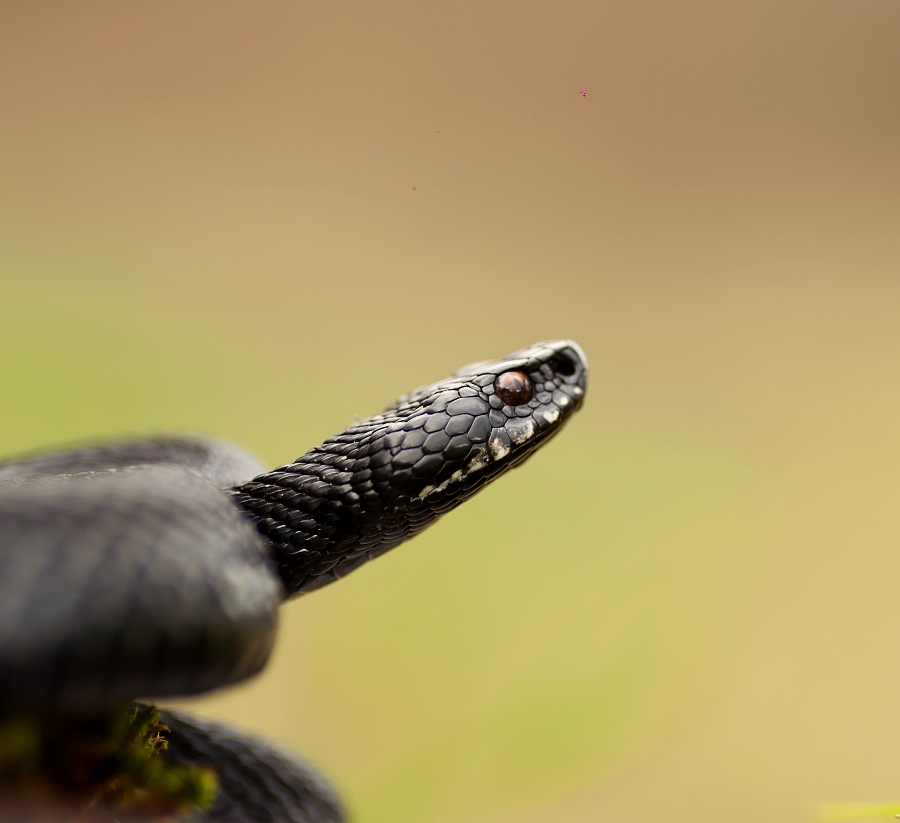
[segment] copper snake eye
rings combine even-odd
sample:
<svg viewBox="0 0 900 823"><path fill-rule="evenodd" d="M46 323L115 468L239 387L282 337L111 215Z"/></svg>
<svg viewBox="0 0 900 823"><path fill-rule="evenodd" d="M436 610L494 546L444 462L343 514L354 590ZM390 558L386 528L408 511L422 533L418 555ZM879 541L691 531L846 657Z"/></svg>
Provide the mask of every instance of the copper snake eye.
<svg viewBox="0 0 900 823"><path fill-rule="evenodd" d="M520 371L510 371L501 374L496 378L494 386L497 393L504 403L513 406L520 405L529 401L533 394L533 385L531 379L524 373Z"/></svg>

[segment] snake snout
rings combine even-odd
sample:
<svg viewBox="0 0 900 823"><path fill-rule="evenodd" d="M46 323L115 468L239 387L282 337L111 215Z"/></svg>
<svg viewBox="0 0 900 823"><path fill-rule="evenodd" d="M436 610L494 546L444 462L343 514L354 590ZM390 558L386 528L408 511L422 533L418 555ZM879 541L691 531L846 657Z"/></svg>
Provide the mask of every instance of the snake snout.
<svg viewBox="0 0 900 823"><path fill-rule="evenodd" d="M559 381L563 385L570 387L572 395L578 398L579 405L587 388L588 366L583 350L577 344L570 340L562 340L540 344L550 349L552 353L546 357L546 366Z"/></svg>

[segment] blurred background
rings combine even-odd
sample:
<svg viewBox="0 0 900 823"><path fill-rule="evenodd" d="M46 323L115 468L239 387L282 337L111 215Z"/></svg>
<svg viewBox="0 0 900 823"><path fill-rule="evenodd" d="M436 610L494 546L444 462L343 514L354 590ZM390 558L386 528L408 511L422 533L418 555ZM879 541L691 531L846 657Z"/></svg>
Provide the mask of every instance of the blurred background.
<svg viewBox="0 0 900 823"><path fill-rule="evenodd" d="M0 454L119 433L192 431L234 440L279 465L415 386L544 338L571 337L583 345L593 369L587 405L552 446L417 539L336 585L286 605L275 660L262 676L240 687L181 704L287 742L335 777L359 823L720 822L809 820L820 801L900 801L900 270L900 5L894 0L791 2L410 2L29 2L0 12Z"/></svg>

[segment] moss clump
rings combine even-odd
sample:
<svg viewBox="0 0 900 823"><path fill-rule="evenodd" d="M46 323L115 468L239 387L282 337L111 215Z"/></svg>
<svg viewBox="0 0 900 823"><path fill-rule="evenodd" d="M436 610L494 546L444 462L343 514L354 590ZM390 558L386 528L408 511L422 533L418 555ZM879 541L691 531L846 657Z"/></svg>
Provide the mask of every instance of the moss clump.
<svg viewBox="0 0 900 823"><path fill-rule="evenodd" d="M106 809L137 814L162 814L182 812L195 807L209 808L218 789L215 771L206 768L173 764L166 756L168 730L154 706L134 705L98 714L83 716L18 716L0 719L0 792L9 795L38 795L64 802L74 809Z"/></svg>

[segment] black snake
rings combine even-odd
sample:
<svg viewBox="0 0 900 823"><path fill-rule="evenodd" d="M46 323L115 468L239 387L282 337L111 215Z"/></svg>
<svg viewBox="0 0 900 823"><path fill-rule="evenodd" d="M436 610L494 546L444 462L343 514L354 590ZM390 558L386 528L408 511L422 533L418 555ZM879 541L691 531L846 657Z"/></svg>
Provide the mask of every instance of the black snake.
<svg viewBox="0 0 900 823"><path fill-rule="evenodd" d="M553 435L583 402L588 369L581 349L569 340L538 343L499 360L471 364L448 378L406 394L381 413L357 423L288 464L266 472L253 457L231 445L199 438L175 437L99 445L0 464L0 717L30 712L78 715L142 697L158 698L201 693L252 676L265 665L273 643L280 602L332 582L411 537L505 471L521 463ZM308 767L265 742L179 714L166 713L171 758L214 765L220 776L220 797L200 819L233 823L252 820L338 821L344 818L334 794Z"/></svg>

